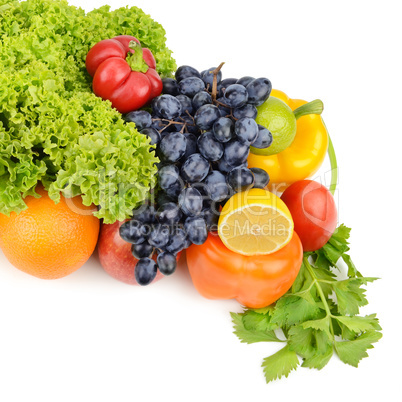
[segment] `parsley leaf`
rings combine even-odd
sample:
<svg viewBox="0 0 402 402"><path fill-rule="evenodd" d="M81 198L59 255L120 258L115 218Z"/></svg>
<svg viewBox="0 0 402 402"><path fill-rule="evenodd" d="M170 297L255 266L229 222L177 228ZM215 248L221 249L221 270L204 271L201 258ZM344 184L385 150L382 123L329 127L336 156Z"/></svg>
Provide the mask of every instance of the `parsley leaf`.
<svg viewBox="0 0 402 402"><path fill-rule="evenodd" d="M377 330L381 329L378 323L378 319L375 318L375 314L363 317L359 316L335 316L334 318L347 327L351 331L358 333L366 331Z"/></svg>
<svg viewBox="0 0 402 402"><path fill-rule="evenodd" d="M267 383L283 376L288 377L289 373L297 368L299 364L299 360L296 353L289 348L289 346L286 346L274 354L264 359L262 365L266 380Z"/></svg>
<svg viewBox="0 0 402 402"><path fill-rule="evenodd" d="M272 327L268 324L270 323L263 322L265 315L261 315L261 321L257 322L257 320L255 321L255 325L251 325L251 321L247 317L254 312L250 311L249 313L242 313L238 314L234 313L231 313L233 324L234 322L234 332L241 341L243 343L247 343L249 344L259 342L280 342L280 339L276 335L274 329L267 329Z"/></svg>
<svg viewBox="0 0 402 402"><path fill-rule="evenodd" d="M339 357L344 363L357 367L360 360L368 355L366 351L369 349L373 348L373 343L378 341L382 336L380 332L374 331L368 331L357 337L354 340L346 341L335 342L335 348L337 353Z"/></svg>
<svg viewBox="0 0 402 402"><path fill-rule="evenodd" d="M343 315L354 315L359 313L359 307L369 304L365 296L365 289L361 289L361 285L367 285L368 282L372 282L379 278L365 278L361 277L359 278L352 278L342 281L338 281L333 284L333 288L335 292L337 298L338 312Z"/></svg>
<svg viewBox="0 0 402 402"><path fill-rule="evenodd" d="M290 290L274 304L260 309L246 309L243 313L237 314L231 313L236 334L242 342L249 343L268 341L286 342L286 346L274 354L264 359L262 365L267 383L287 375L300 365L299 356L302 360L301 367L321 369L328 363L335 351L343 362L356 367L361 359L368 356L367 352L382 336L378 319L375 314L359 316L359 308L368 304L363 287L379 278L363 277L356 268L347 252L350 250L348 241L350 234L350 229L341 224L326 245L314 252L305 253L300 271ZM334 270L341 269L336 265L341 258L348 268L347 279L338 281ZM286 337L285 341L279 339L275 333L280 330Z"/></svg>

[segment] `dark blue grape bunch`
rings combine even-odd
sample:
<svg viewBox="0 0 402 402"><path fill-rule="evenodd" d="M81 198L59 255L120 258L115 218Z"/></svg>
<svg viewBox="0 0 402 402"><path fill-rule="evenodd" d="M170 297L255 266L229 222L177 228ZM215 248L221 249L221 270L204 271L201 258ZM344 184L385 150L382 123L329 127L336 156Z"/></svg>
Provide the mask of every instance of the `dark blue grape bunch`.
<svg viewBox="0 0 402 402"><path fill-rule="evenodd" d="M220 208L234 193L252 188L265 188L269 181L269 174L262 169L246 167L251 145L260 148L268 148L272 143L272 136L268 129L256 124L257 108L268 99L273 85L268 79L245 76L239 79L231 78L222 79L222 63L218 66L200 72L191 66L179 66L174 78L163 78L163 93L152 101L150 111L140 110L128 113L124 117L127 122L133 122L141 133L149 137L152 149L160 159L158 166L158 186L151 191L151 200L133 212L131 220L123 224L120 229L121 237L132 244L132 255L138 259L134 274L138 284L145 285L151 283L159 270L164 275L170 275L176 270L178 253L193 244L200 245L205 242L209 233L217 230Z"/></svg>

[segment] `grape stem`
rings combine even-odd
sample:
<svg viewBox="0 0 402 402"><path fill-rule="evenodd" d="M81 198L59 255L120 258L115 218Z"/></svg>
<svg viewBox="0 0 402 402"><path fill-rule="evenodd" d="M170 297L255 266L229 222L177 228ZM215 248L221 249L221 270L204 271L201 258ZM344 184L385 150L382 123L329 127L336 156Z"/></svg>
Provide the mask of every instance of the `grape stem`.
<svg viewBox="0 0 402 402"><path fill-rule="evenodd" d="M188 131L188 129L187 128L189 124L185 121L179 121L171 120L160 118L154 118L151 120L156 121L168 122L168 124L166 126L159 130L158 129L159 133L161 133L170 126L174 124L181 125L182 125L182 128L180 132L182 133L186 130L187 133ZM195 126L195 122L193 117L186 109L186 112L191 118Z"/></svg>
<svg viewBox="0 0 402 402"><path fill-rule="evenodd" d="M217 76L221 69L225 63L223 61L219 66L212 71L213 77L212 94L211 92L212 99L215 103L217 96Z"/></svg>

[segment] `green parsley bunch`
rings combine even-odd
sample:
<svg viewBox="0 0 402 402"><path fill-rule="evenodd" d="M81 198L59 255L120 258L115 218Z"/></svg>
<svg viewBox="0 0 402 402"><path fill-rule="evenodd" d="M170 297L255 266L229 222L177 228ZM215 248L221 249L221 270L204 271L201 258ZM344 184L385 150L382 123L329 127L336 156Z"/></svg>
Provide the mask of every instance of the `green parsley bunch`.
<svg viewBox="0 0 402 402"><path fill-rule="evenodd" d="M287 376L300 365L304 367L322 369L329 361L334 353L345 363L356 367L361 359L368 356L367 352L381 337L381 328L375 314L358 316L360 307L368 304L363 286L379 278L363 277L356 268L347 252L349 251L348 241L351 230L342 224L337 229L327 244L317 251L305 253L300 271L291 289L274 304L261 309L248 309L239 314L231 313L235 329L235 333L243 343L268 342L282 342L286 345L274 354L264 359L262 365L267 383L283 376ZM338 260L343 260L348 267L346 279L338 280L336 271Z"/></svg>

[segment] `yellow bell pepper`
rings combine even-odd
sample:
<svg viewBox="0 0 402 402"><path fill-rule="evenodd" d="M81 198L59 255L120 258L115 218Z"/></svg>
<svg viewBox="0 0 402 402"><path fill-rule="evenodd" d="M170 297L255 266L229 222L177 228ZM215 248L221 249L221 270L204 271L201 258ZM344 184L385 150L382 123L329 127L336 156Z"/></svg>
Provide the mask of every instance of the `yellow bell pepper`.
<svg viewBox="0 0 402 402"><path fill-rule="evenodd" d="M266 171L270 177L269 187L272 191L281 192L294 182L305 179L312 176L319 169L323 162L329 145L329 137L326 128L320 115L315 114L311 114L300 117L297 121L297 129L295 137L291 145L283 151L277 154L268 156L250 154L248 158L248 166L260 168ZM277 90L272 90L271 96L278 98L284 102L293 110L307 103L306 101L297 99L290 99L284 92Z"/></svg>

